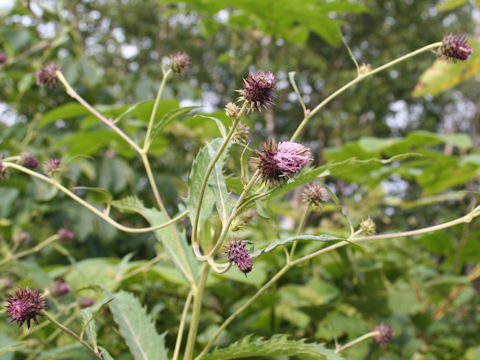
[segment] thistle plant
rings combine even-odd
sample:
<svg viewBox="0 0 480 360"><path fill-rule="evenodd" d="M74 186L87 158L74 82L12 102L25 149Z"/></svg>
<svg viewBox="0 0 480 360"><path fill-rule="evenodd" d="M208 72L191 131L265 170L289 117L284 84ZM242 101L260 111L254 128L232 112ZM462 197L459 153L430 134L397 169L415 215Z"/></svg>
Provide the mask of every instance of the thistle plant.
<svg viewBox="0 0 480 360"><path fill-rule="evenodd" d="M123 144L135 152L138 163L142 165L155 203L155 208L148 208L139 200L133 197L118 201L109 200L104 208L88 202L70 187L62 176L63 165L59 159L48 159L40 171L39 160L31 153L25 152L0 160L0 180L7 179L9 172L22 173L52 187L117 229L127 233L154 233L166 251L132 271L125 277L118 275L113 283L97 285L93 297L81 296L73 307L80 308L83 325L75 332L46 311L48 300L59 313L69 307L61 303L77 292L86 291L62 280L56 280L42 295L39 289L18 287L7 300L6 312L12 321L29 326L41 317L84 346L96 359L109 359L108 349L103 349L97 342L95 322L101 310L108 306L128 347L137 360L139 352L149 359L165 358L192 360L224 358L237 358L241 356L261 357L265 354L294 355L293 351L304 351L308 344L302 342L293 344L286 338L275 338L270 342L244 345L243 352L233 353L241 344L231 345L230 353L221 358L222 350L214 349L220 336L232 322L263 294L278 283L289 270L340 248L353 248L369 242L395 238L406 238L441 230L470 222L480 214L480 206L473 207L466 215L447 222L403 232L379 231L370 217L353 224L332 190L316 181L340 164L329 164L320 172L310 148L300 140L307 125L327 104L355 85L414 56L434 50L444 59L466 61L472 52L464 36L448 35L443 41L428 45L378 67L362 66L354 79L336 91L311 110L305 110L296 130L289 140L266 139L250 148L249 130L245 123L249 116L262 115L264 110L275 111L276 79L272 71L258 71L247 74L242 87L225 107L228 124L216 118L221 136L206 143L197 154L187 181L188 193L176 210L166 207L164 200L167 190L157 185L156 169L151 167L149 155L156 134L179 117L173 114L158 121L157 113L165 85L172 74L186 75L192 61L186 53L176 52L168 57L169 63L162 68L163 77L142 138L130 136L127 126L122 130L122 123L108 118L90 104L70 85L60 67L54 63L48 63L37 73L37 83L47 87L62 86L68 94L100 122L118 135ZM174 345L169 352L147 313L136 297L128 292L116 291L124 279L147 271L166 256L176 265L182 283L188 286ZM247 278L255 273L256 260L279 254L283 248L285 256L283 266L269 270L270 277L245 301L236 303L235 310L210 329L206 338L200 339L198 333L204 309L207 304L208 280L214 272L224 282L223 274L240 270ZM303 211L294 236L272 239L258 246L241 232L250 225L241 219L249 211L257 211L275 195L282 195L283 188L302 188ZM321 230L312 236L304 231L310 213L323 211L326 202L348 220L347 228L334 234ZM329 349L315 344L315 358L338 359L337 354L368 339L383 346L395 340L390 326L382 323L369 332L346 344ZM0 266L33 254L50 245L62 250L78 240L69 228L60 228L57 232L28 250L22 252L12 251L0 262ZM132 227L114 219L115 213L109 212L112 206L120 211L135 212L149 222L150 226ZM226 186L227 159L234 164L232 172L238 179L235 190ZM231 158L230 148L238 146L242 154L242 159ZM188 216L190 220L186 231L179 231L179 222Z"/></svg>

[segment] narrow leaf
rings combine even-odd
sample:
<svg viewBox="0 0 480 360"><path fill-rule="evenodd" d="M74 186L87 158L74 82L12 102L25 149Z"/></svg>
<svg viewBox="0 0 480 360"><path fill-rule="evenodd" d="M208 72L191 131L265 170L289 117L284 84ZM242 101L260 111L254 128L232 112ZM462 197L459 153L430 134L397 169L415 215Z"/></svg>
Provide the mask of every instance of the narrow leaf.
<svg viewBox="0 0 480 360"><path fill-rule="evenodd" d="M179 117L188 113L192 110L198 108L198 106L189 106L191 107L178 108L170 111L165 114L154 126L152 133L151 139L154 139L164 128L175 120Z"/></svg>
<svg viewBox="0 0 480 360"><path fill-rule="evenodd" d="M120 333L124 337L129 348L135 360L168 360L167 353L165 346L165 342L164 335L159 335L156 330L153 322L137 298L130 293L122 291L115 294L115 298L109 305L116 323L118 324ZM107 292L108 297L113 294Z"/></svg>
<svg viewBox="0 0 480 360"><path fill-rule="evenodd" d="M80 312L84 325L82 329L82 335L85 331L88 337L90 343L95 347L97 346L97 334L96 323L93 319L93 313L91 309L89 308L85 308L87 309L82 309Z"/></svg>

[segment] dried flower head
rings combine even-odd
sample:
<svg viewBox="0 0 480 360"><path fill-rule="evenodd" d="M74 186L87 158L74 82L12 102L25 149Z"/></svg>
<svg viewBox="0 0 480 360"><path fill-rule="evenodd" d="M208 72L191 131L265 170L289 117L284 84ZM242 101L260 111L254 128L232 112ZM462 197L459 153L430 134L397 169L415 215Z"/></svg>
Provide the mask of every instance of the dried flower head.
<svg viewBox="0 0 480 360"><path fill-rule="evenodd" d="M8 168L5 163L4 164L0 156L0 181L6 180L9 176L10 173L9 172Z"/></svg>
<svg viewBox="0 0 480 360"><path fill-rule="evenodd" d="M328 192L322 184L316 183L310 185L306 187L302 193L302 198L305 203L309 206L319 206L328 201L329 200L329 196Z"/></svg>
<svg viewBox="0 0 480 360"><path fill-rule="evenodd" d="M47 161L46 161L43 167L45 172L46 173L51 176L55 176L57 174L61 172L61 161L58 159L51 159Z"/></svg>
<svg viewBox="0 0 480 360"><path fill-rule="evenodd" d="M367 218L362 220L360 224L360 229L363 234L367 236L374 235L376 232L376 226L374 221L369 217Z"/></svg>
<svg viewBox="0 0 480 360"><path fill-rule="evenodd" d="M1 52L0 53L0 64L2 64L6 63L8 59L5 53Z"/></svg>
<svg viewBox="0 0 480 360"><path fill-rule="evenodd" d="M300 144L292 142L281 142L277 145L271 141L269 145L264 142L262 152L257 152L259 156L258 163L258 168L264 181L274 183L285 182L303 169L309 162L313 160L309 149Z"/></svg>
<svg viewBox="0 0 480 360"><path fill-rule="evenodd" d="M191 61L190 57L184 52L182 52L178 51L169 55L169 65L171 70L175 73L183 76L188 72Z"/></svg>
<svg viewBox="0 0 480 360"><path fill-rule="evenodd" d="M242 240L233 240L228 243L225 253L227 257L229 262L235 263L242 272L246 274L252 270L252 261L245 244L244 244Z"/></svg>
<svg viewBox="0 0 480 360"><path fill-rule="evenodd" d="M375 327L375 331L378 333L374 338L374 339L376 343L381 345L385 345L392 341L394 334L390 326L387 325L383 323L382 323Z"/></svg>
<svg viewBox="0 0 480 360"><path fill-rule="evenodd" d="M225 108L225 112L228 117L235 119L237 118L239 113L239 109L237 105L231 102L230 102L226 104Z"/></svg>
<svg viewBox="0 0 480 360"><path fill-rule="evenodd" d="M86 308L94 305L94 299L93 299L89 297L82 297L77 300L78 305L82 308Z"/></svg>
<svg viewBox="0 0 480 360"><path fill-rule="evenodd" d="M21 326L26 322L29 329L31 320L38 324L37 316L43 316L41 311L46 308L45 300L39 292L38 290L33 290L28 287L23 288L18 287L13 295L12 293L7 300L8 304L6 309L12 322L15 321Z"/></svg>
<svg viewBox="0 0 480 360"><path fill-rule="evenodd" d="M267 109L270 105L274 104L274 98L276 97L275 90L276 90L275 85L276 81L273 73L260 71L256 73L250 73L246 79L243 79L244 82L243 89L237 91L241 96L239 100L248 102L250 111L257 109L260 111L264 108Z"/></svg>
<svg viewBox="0 0 480 360"><path fill-rule="evenodd" d="M455 35L451 33L444 36L441 47L439 48L438 55L442 58L446 59L450 61L455 62L458 60L464 61L470 58L470 57L473 52L473 48L467 45L467 39L466 35Z"/></svg>
<svg viewBox="0 0 480 360"><path fill-rule="evenodd" d="M39 166L39 162L37 158L35 157L33 153L29 152L22 152L22 154L20 156L20 164L28 168L33 169L37 168Z"/></svg>
<svg viewBox="0 0 480 360"><path fill-rule="evenodd" d="M60 70L60 66L59 65L52 62L50 63L46 63L43 68L39 71L37 73L37 77L36 75L38 85L44 85L50 88L55 87L58 83L58 79L56 73L56 72Z"/></svg>
<svg viewBox="0 0 480 360"><path fill-rule="evenodd" d="M70 242L74 238L74 234L68 229L64 227L65 228L60 228L57 232L57 234L61 242L66 243Z"/></svg>
<svg viewBox="0 0 480 360"><path fill-rule="evenodd" d="M61 297L67 294L72 290L70 285L65 282L64 280L60 279L59 279L55 281L55 282L51 284L50 289L52 296L57 297Z"/></svg>
<svg viewBox="0 0 480 360"><path fill-rule="evenodd" d="M248 141L249 131L249 127L245 124L241 122L239 122L235 131L232 138L236 143L241 144L246 144Z"/></svg>

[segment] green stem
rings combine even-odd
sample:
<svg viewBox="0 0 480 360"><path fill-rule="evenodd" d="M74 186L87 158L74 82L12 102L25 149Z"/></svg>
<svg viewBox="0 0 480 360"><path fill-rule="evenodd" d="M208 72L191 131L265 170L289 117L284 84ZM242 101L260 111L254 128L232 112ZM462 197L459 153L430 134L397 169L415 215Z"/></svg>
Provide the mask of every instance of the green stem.
<svg viewBox="0 0 480 360"><path fill-rule="evenodd" d="M193 358L194 351L198 329L198 327L202 305L203 295L210 267L208 263L204 263L202 269L199 281L194 296L194 300L192 314L191 324L190 324L185 353L184 360L192 360Z"/></svg>
<svg viewBox="0 0 480 360"><path fill-rule="evenodd" d="M339 353L344 350L361 342L365 340L376 336L380 334L379 333L378 331L372 331L374 332L370 332L363 335L344 345L338 346L336 350L335 349L335 353Z"/></svg>
<svg viewBox="0 0 480 360"><path fill-rule="evenodd" d="M333 99L356 84L371 76L389 68L399 63L412 57L427 51L437 48L442 45L442 42L438 42L426 46L419 49L396 59L373 70L365 74L359 74L356 78L345 85L341 88L336 91L329 96L313 109L303 120L293 135L290 141L295 141L305 127L308 121L312 117Z"/></svg>
<svg viewBox="0 0 480 360"><path fill-rule="evenodd" d="M296 234L296 236L300 235L300 234L302 231L307 217L310 209L310 206L307 205L302 215ZM295 240L292 245L292 246L289 257L292 258L293 258L296 249L297 243L299 241Z"/></svg>
<svg viewBox="0 0 480 360"><path fill-rule="evenodd" d="M51 243L59 239L58 234L57 236L56 234L49 237L43 241L39 243L30 249L8 256L4 259L0 261L0 266L12 260L18 259L29 255L37 252Z"/></svg>
<svg viewBox="0 0 480 360"><path fill-rule="evenodd" d="M190 291L187 297L182 314L178 332L175 346L174 353L172 360L177 360L179 355L182 341L184 328L186 321L186 319L190 305L193 295L192 291Z"/></svg>
<svg viewBox="0 0 480 360"><path fill-rule="evenodd" d="M149 148L151 144L151 140L150 138L154 123L158 107L164 88L166 81L168 77L171 73L171 69L169 68L164 74L158 91L156 97L149 121L149 122L143 148L143 153L147 153Z"/></svg>
<svg viewBox="0 0 480 360"><path fill-rule="evenodd" d="M187 215L188 215L188 209L170 220L162 224L150 227L140 228L133 228L127 227L117 222L81 198L76 195L68 189L63 186L54 179L43 175L17 164L8 162L3 162L7 167L15 169L48 183L57 188L69 197L95 214L119 230L130 233L143 233L155 231L171 225Z"/></svg>
<svg viewBox="0 0 480 360"><path fill-rule="evenodd" d="M68 94L69 95L80 103L84 107L88 110L100 120L112 129L119 135L128 143L139 153L141 153L142 149L127 135L120 129L116 126L112 120L108 119L96 110L89 104L72 88L63 75L60 71L56 71L56 75L59 80L64 86Z"/></svg>
<svg viewBox="0 0 480 360"><path fill-rule="evenodd" d="M97 358L97 359L102 360L102 358L101 354L96 351L86 342L82 339L75 333L60 323L51 315L47 312L42 310L42 314L46 316L49 320L49 321L60 329L64 332L72 337L76 340L81 344Z"/></svg>

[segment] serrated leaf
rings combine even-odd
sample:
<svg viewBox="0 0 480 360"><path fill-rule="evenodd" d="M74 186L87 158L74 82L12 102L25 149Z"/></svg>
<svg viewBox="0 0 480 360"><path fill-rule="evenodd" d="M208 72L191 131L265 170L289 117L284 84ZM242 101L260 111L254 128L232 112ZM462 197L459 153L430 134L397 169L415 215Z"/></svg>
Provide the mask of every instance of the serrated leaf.
<svg viewBox="0 0 480 360"><path fill-rule="evenodd" d="M165 346L165 335L159 335L151 318L147 314L145 309L134 295L124 291L114 294L115 298L109 305L116 323L118 324L120 333L124 337L129 348L135 360L168 360L167 353ZM108 297L113 294L107 292Z"/></svg>
<svg viewBox="0 0 480 360"><path fill-rule="evenodd" d="M226 149L222 154L216 164L208 180L203 199L201 212L199 216L199 225L201 226L211 215L213 211L213 206L216 205L221 219L225 221L229 215L231 207L230 196L227 190L223 173L223 168L230 144L228 144ZM216 138L207 144L202 148L193 162L192 169L188 181L189 194L185 201L189 211L190 220L194 225L195 218L200 197L200 190L206 175L206 171L210 163L217 153L223 142L223 138Z"/></svg>
<svg viewBox="0 0 480 360"><path fill-rule="evenodd" d="M278 240L274 241L265 248L257 250L250 256L257 257L264 253L267 253L272 251L279 246L284 245L299 240L317 241L324 242L328 242L337 240L338 241L347 241L347 239L329 235L323 234L318 236L310 235L301 235Z"/></svg>
<svg viewBox="0 0 480 360"><path fill-rule="evenodd" d="M168 254L173 261L182 271L188 279L191 275L196 279L198 275L198 262L194 256L190 246L187 243L185 234L179 232L174 225L158 230L154 232L157 239L162 242ZM118 201L113 201L111 205L122 211L139 213L141 215L153 226L167 222L167 220L162 213L155 209L150 209L145 207L142 201L135 197L131 196ZM175 230L175 236L172 231L172 226ZM184 256L181 255L183 251Z"/></svg>
<svg viewBox="0 0 480 360"><path fill-rule="evenodd" d="M261 339L252 339L251 335L238 342L236 342L226 348L216 349L202 359L207 360L227 360L254 357L266 357L279 355L286 356L294 356L299 359L320 360L342 360L343 358L333 350L326 349L323 344L313 343L306 343L305 340L289 340L287 335L276 335L267 340Z"/></svg>
<svg viewBox="0 0 480 360"><path fill-rule="evenodd" d="M95 347L97 346L97 336L96 323L93 318L93 313L91 309L89 308L85 308L80 311L80 314L82 318L84 325L82 330L82 334L84 330L85 331L88 337L90 343Z"/></svg>

